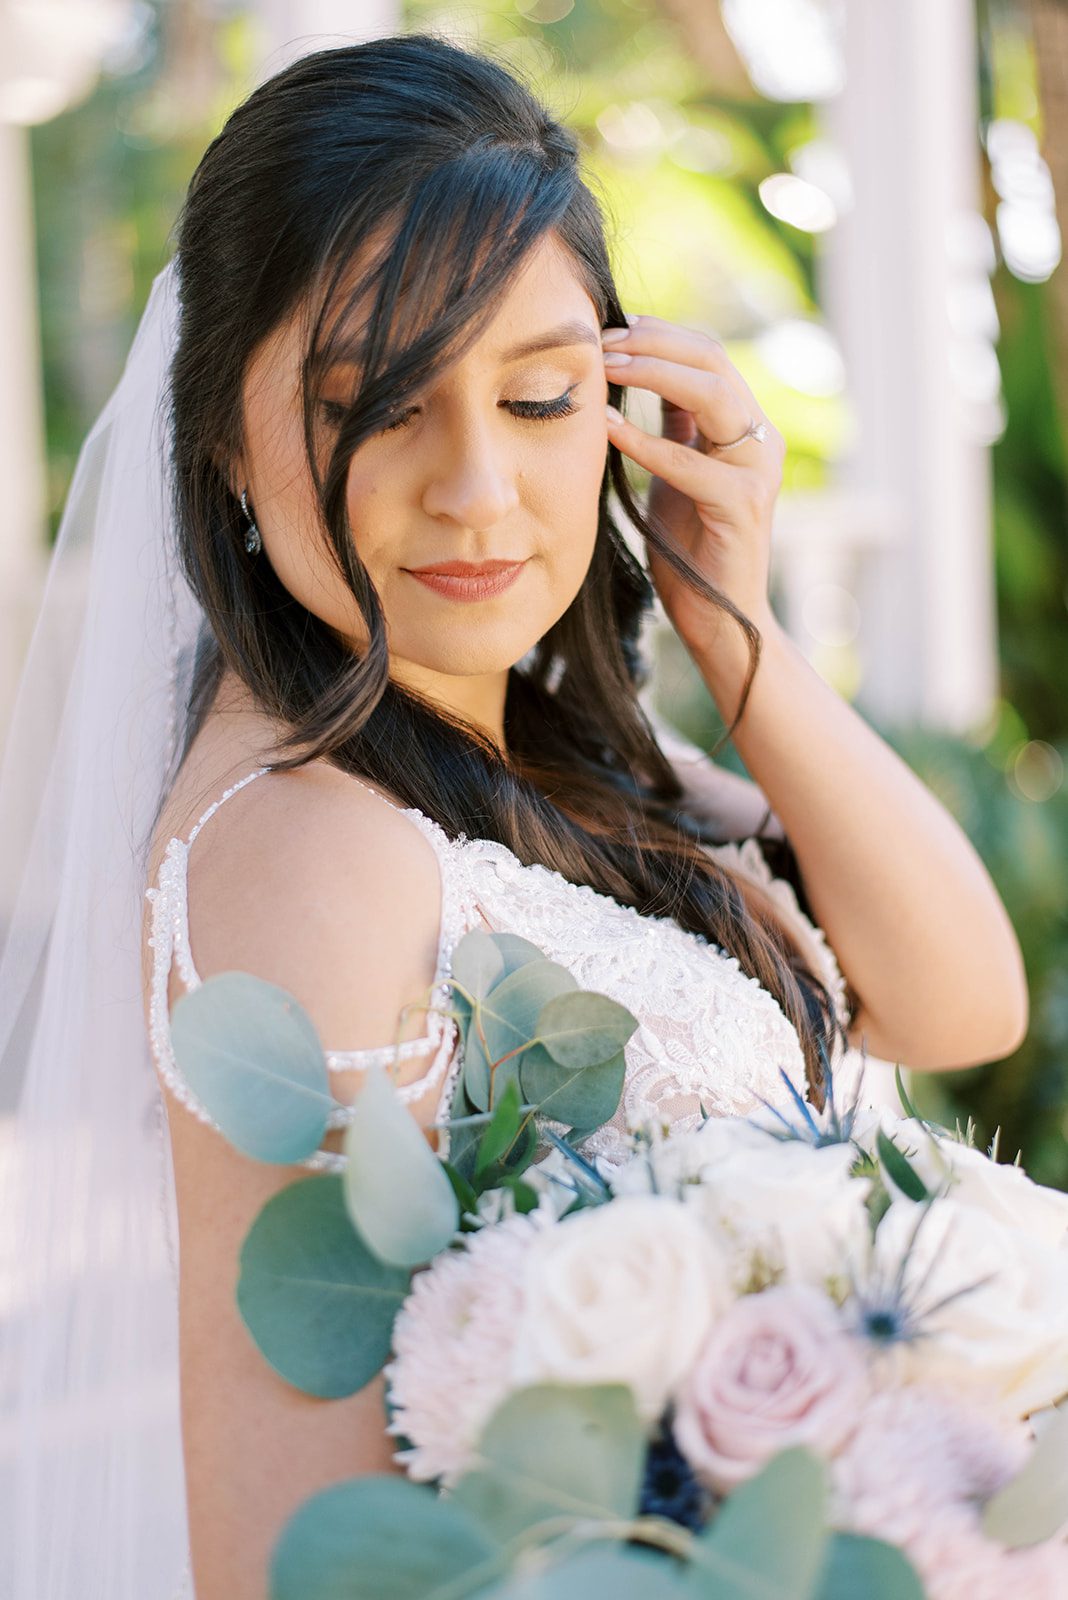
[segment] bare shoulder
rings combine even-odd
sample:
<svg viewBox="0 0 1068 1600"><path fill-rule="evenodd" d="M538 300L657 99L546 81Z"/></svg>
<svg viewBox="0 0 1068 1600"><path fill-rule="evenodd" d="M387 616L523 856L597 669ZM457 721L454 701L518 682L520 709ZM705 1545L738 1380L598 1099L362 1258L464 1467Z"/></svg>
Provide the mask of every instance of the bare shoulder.
<svg viewBox="0 0 1068 1600"><path fill-rule="evenodd" d="M197 822L229 789L235 791L210 815L188 851L186 876L189 941L194 967L202 980L224 971L247 971L288 990L308 1013L326 1051L354 1051L418 1039L428 1032L427 1004L436 974L442 903L441 870L431 840L388 796L321 760L287 772L257 772L279 754L262 717L209 715L185 761L159 821L149 868L153 879L170 838L188 842ZM142 964L146 1023L150 1016L153 955L147 944L147 912ZM401 1062L397 1082L415 1082L431 1060L430 1053ZM356 1068L337 1075L333 1088L342 1099L357 1092L361 1075ZM167 1004L171 1012L185 989L175 963L168 977ZM424 1125L435 1113L430 1091L412 1110Z"/></svg>
<svg viewBox="0 0 1068 1600"><path fill-rule="evenodd" d="M290 991L308 1011L326 1050L353 1050L393 1041L400 1010L434 982L442 890L434 847L412 819L348 775L323 763L289 772L265 773L229 799L194 843L188 864L190 943L199 977L234 969L250 972ZM425 1015L412 1014L400 1037L419 1037L425 1030Z"/></svg>

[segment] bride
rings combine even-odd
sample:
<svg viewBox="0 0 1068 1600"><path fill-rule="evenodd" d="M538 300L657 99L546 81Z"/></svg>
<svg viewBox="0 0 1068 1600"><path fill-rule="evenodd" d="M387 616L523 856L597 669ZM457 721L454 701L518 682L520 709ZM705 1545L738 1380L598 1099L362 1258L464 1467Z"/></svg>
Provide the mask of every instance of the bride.
<svg viewBox="0 0 1068 1600"><path fill-rule="evenodd" d="M347 1400L320 1402L284 1384L254 1349L234 1304L238 1249L259 1207L300 1172L251 1162L226 1142L182 1079L169 1044L169 1014L183 992L224 969L252 972L293 993L317 1026L339 1102L352 1103L368 1060L393 1058L400 1096L442 1152L459 1053L446 999L451 949L471 926L517 931L637 1015L621 1111L590 1147L611 1162L630 1119L686 1121L784 1096L781 1068L821 1106L825 1057L848 1073L864 1051L920 1070L961 1067L1009 1054L1026 1031L1027 993L1017 939L983 865L944 808L792 645L768 604L769 548L785 444L721 345L703 332L620 307L597 203L578 173L576 139L494 60L416 33L323 51L291 64L241 104L201 159L123 378L80 460L53 564L91 557L89 597L62 723L47 723L49 597L30 653L0 788L5 877L26 876L0 964L0 1067L26 1076L8 1191L25 1278L3 1335L14 1447L4 1458L3 1594L22 1600L169 1600L188 1549L197 1600L263 1600L270 1549L292 1509L318 1489L354 1473L395 1471L378 1380ZM646 715L639 632L655 595L699 670L754 781L729 774ZM632 386L661 397L661 433L648 433L619 413ZM611 489L644 550L644 570L612 519ZM647 507L627 487L625 458L652 474ZM340 1162L340 1126L302 1168ZM173 1209L181 1245L168 1268L164 1227ZM165 1142L153 1148L149 1110L163 1106ZM44 989L29 994L36 956L44 958ZM29 1003L29 1048L13 1025Z"/></svg>

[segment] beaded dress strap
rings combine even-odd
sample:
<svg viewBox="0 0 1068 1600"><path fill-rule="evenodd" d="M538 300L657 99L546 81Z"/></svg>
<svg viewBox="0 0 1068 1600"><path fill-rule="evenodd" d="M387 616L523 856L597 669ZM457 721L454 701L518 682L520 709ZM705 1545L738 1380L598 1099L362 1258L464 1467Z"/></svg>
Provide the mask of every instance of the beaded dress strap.
<svg viewBox="0 0 1068 1600"><path fill-rule="evenodd" d="M419 1099L447 1073L457 1037L456 1021L446 1014L450 998L451 952L467 928L468 906L448 836L440 826L416 808L403 808L360 779L351 779L396 811L408 816L428 838L438 861L442 891L437 961L426 1033L418 1039L355 1050L324 1050L326 1065L333 1072L389 1065L434 1050L432 1061L419 1079L397 1087L397 1094L405 1103ZM205 823L231 795L273 768L264 765L229 787L200 817L186 840L172 837L160 866L157 886L145 891L153 906L151 946L155 949L151 1036L157 1062L172 1091L200 1120L217 1127L180 1073L170 1042L168 984L172 958L187 991L199 987L202 981L193 963L188 926L188 852ZM318 1170L343 1171L345 1157L322 1149L298 1164ZM329 1113L328 1128L344 1127L353 1119L353 1105L339 1105ZM454 1060L447 1089L458 1065Z"/></svg>
<svg viewBox="0 0 1068 1600"><path fill-rule="evenodd" d="M420 810L401 807L364 781L348 775L359 786L396 811L411 817L429 839L438 859L443 891L442 914L434 985L435 1003L448 1004L448 990L443 980L451 969L448 957L460 934L456 932L457 917L449 904L453 878L446 852L449 842L443 830ZM395 1046L386 1045L353 1050L326 1050L327 1067L332 1071L365 1070L373 1065L385 1066L420 1055L445 1044L440 1014L431 1010L426 1034ZM201 981L193 963L188 926L188 853L200 830L223 803L247 784L273 769L265 765L242 778L212 803L197 822L184 845L186 868L180 883L180 901L174 953L186 988L198 987ZM419 1098L444 1071L446 1063L441 1048L425 1076L397 1089L405 1101Z"/></svg>

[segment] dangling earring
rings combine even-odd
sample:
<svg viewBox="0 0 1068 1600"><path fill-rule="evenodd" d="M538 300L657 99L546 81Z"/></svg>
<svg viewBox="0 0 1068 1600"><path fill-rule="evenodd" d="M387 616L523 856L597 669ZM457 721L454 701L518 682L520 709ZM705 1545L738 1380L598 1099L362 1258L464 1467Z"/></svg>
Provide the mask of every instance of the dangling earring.
<svg viewBox="0 0 1068 1600"><path fill-rule="evenodd" d="M262 547L262 537L249 511L247 501L247 491L243 489L240 496L241 505L249 524L245 537L245 547L247 552L251 554L258 553Z"/></svg>

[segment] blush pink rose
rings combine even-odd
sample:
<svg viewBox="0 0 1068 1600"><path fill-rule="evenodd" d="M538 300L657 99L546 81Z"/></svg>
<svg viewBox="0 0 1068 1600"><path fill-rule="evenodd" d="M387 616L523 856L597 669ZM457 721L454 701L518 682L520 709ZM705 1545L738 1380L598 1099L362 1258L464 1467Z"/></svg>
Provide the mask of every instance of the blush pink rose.
<svg viewBox="0 0 1068 1600"><path fill-rule="evenodd" d="M833 1454L856 1428L870 1388L863 1346L843 1326L837 1307L820 1289L804 1284L776 1286L737 1300L718 1321L703 1346L696 1363L675 1397L674 1433L679 1446L700 1478L722 1493L753 1475L770 1457L791 1446L804 1445L824 1456Z"/></svg>

